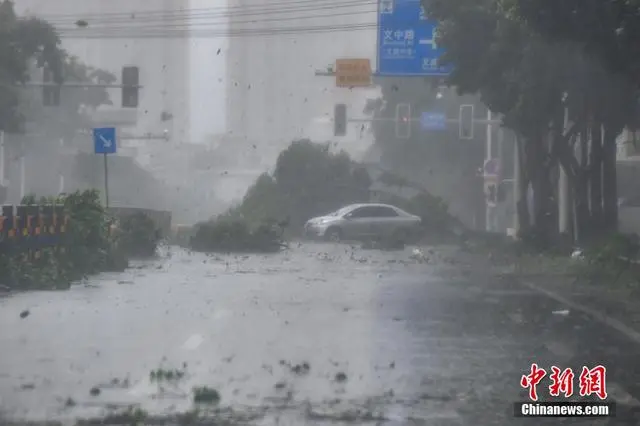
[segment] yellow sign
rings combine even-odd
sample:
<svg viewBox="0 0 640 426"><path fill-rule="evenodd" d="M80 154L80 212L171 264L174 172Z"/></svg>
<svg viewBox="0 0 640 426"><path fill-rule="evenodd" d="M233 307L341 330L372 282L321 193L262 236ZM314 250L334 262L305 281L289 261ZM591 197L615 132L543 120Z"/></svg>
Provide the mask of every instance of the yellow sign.
<svg viewBox="0 0 640 426"><path fill-rule="evenodd" d="M370 61L370 59L337 59L335 68L336 82L336 87L367 87L372 84L371 75L372 74Z"/></svg>

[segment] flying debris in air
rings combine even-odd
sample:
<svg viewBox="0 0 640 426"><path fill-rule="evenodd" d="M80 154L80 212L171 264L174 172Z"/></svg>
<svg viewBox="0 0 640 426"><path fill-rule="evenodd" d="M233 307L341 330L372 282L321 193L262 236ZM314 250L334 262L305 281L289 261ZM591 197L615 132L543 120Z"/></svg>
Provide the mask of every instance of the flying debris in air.
<svg viewBox="0 0 640 426"><path fill-rule="evenodd" d="M79 20L75 22L75 24L77 27L84 28L88 26L88 22L85 20Z"/></svg>

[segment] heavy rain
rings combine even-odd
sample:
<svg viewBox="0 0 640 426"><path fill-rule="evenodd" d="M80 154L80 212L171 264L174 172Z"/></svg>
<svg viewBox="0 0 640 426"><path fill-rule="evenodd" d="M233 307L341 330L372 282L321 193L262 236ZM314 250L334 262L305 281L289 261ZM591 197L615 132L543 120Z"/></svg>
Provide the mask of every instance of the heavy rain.
<svg viewBox="0 0 640 426"><path fill-rule="evenodd" d="M317 425L446 426L551 424L640 425L640 174L639 129L640 6L629 0L312 0L55 0L0 0L0 424L17 426L118 425Z"/></svg>

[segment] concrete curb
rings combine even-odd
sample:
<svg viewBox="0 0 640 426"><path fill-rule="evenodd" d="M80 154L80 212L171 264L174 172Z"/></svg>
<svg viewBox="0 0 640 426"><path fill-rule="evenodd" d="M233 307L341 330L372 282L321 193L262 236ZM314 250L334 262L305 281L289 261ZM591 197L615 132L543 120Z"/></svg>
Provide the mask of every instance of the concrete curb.
<svg viewBox="0 0 640 426"><path fill-rule="evenodd" d="M640 345L640 332L635 330L621 322L587 306L575 302L561 295L536 285L530 282L526 282L522 281L521 284L530 289L543 294L550 298L555 300L577 311L579 311L590 316L601 323L617 331L635 343Z"/></svg>

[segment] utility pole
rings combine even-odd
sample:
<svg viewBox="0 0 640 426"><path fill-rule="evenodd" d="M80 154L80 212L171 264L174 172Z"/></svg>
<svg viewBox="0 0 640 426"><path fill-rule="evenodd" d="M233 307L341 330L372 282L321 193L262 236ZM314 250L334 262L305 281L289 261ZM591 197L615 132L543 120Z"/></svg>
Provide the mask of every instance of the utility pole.
<svg viewBox="0 0 640 426"><path fill-rule="evenodd" d="M59 183L58 194L60 194L64 193L65 180L64 175L64 168L60 166L59 175ZM62 138L61 137L60 142L61 154L64 155L64 139Z"/></svg>
<svg viewBox="0 0 640 426"><path fill-rule="evenodd" d="M20 158L19 162L20 184L20 201L24 198L26 190L26 182L25 184L26 176L25 153L23 152Z"/></svg>
<svg viewBox="0 0 640 426"><path fill-rule="evenodd" d="M5 134L4 130L0 130L0 186L4 186L5 184Z"/></svg>

